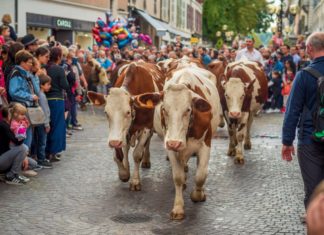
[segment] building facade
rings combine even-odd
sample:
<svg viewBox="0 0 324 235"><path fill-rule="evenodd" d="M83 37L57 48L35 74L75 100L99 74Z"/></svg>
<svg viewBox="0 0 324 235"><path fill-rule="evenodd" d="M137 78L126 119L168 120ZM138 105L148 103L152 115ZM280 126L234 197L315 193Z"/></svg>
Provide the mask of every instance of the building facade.
<svg viewBox="0 0 324 235"><path fill-rule="evenodd" d="M48 36L54 36L56 40L63 42L66 40L79 43L84 48L92 46L93 42L91 30L94 25L94 23L98 17L105 18L105 13L109 7L110 0L15 0L2 0L0 11L0 16L8 12L17 23L17 33L19 37L21 37L28 33L32 33L38 38L43 39L47 39Z"/></svg>
<svg viewBox="0 0 324 235"><path fill-rule="evenodd" d="M310 16L311 14L309 21L310 21L309 28L309 32L314 32L319 31L323 32L324 31L324 27L323 23L324 19L324 1L318 0L311 0L309 8L310 8Z"/></svg>

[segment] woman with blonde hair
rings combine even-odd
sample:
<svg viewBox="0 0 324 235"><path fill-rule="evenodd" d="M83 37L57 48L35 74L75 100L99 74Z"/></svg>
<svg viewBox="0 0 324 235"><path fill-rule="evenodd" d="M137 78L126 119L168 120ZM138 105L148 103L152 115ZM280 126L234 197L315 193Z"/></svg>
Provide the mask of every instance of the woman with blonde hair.
<svg viewBox="0 0 324 235"><path fill-rule="evenodd" d="M15 31L13 27L10 25L12 22L10 14L4 14L2 18L2 21L3 25L8 26L10 30L10 38L15 41L17 40L17 36Z"/></svg>

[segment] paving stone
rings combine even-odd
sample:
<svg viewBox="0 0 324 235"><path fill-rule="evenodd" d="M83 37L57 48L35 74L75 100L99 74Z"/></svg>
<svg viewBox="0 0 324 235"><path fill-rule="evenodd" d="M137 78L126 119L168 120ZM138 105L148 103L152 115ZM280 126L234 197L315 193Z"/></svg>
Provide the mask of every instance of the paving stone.
<svg viewBox="0 0 324 235"><path fill-rule="evenodd" d="M203 203L191 203L190 192L194 185L194 175L196 171L196 158L190 159L187 180L187 188L184 192L186 218L181 222L170 221L169 216L174 198L174 188L170 163L166 161L162 141L155 135L151 142L151 169L140 169L142 184L142 192L130 192L128 183L119 182L117 167L113 159L113 152L107 147L108 125L102 110L95 108L95 115L90 112L80 112L79 119L86 130L74 132L72 138L68 140L68 149L62 157L62 161L54 163L54 169L44 169L25 186L16 187L0 183L1 198L0 203L0 221L1 235L14 234L122 234L138 234L142 235L161 234L201 235L210 234L305 234L305 226L300 223L299 216L304 213L303 202L303 185L296 157L291 163L283 162L280 156L282 115L278 114L264 115L255 119L252 131L252 150L245 151L246 163L243 167L235 165L232 158L226 156L228 142L228 138L213 138L212 149L206 188L207 200ZM151 218L147 222L124 224L113 221L114 216L140 214ZM218 136L227 136L226 129L221 129ZM132 170L133 164L130 151L130 164Z"/></svg>

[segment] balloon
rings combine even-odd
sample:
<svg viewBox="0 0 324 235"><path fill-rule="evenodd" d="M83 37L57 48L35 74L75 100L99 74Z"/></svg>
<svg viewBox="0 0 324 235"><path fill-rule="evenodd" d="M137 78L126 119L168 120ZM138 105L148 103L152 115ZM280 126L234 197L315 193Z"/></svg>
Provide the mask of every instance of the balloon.
<svg viewBox="0 0 324 235"><path fill-rule="evenodd" d="M110 43L108 40L104 40L102 44L106 47L108 47L109 48L111 44Z"/></svg>
<svg viewBox="0 0 324 235"><path fill-rule="evenodd" d="M101 18L98 18L96 24L97 22L97 24L100 28L104 28L106 24L105 23Z"/></svg>
<svg viewBox="0 0 324 235"><path fill-rule="evenodd" d="M118 40L123 40L127 38L129 36L123 33L120 33L118 36Z"/></svg>
<svg viewBox="0 0 324 235"><path fill-rule="evenodd" d="M104 39L108 39L111 38L111 34L106 32L100 32L99 36L100 34L100 38Z"/></svg>
<svg viewBox="0 0 324 235"><path fill-rule="evenodd" d="M125 39L118 42L118 48L121 49L126 46L129 42L127 39Z"/></svg>
<svg viewBox="0 0 324 235"><path fill-rule="evenodd" d="M138 41L139 40L133 39L131 42L132 49L133 48L137 48L139 44Z"/></svg>
<svg viewBox="0 0 324 235"><path fill-rule="evenodd" d="M95 34L99 34L99 29L95 27L92 28L92 33Z"/></svg>
<svg viewBox="0 0 324 235"><path fill-rule="evenodd" d="M94 33L93 37L97 43L100 42L102 42L102 40L99 35L95 34Z"/></svg>
<svg viewBox="0 0 324 235"><path fill-rule="evenodd" d="M132 37L136 39L137 39L139 35L136 33L132 33Z"/></svg>
<svg viewBox="0 0 324 235"><path fill-rule="evenodd" d="M125 30L122 28L118 28L120 29L117 29L111 32L115 35L118 35Z"/></svg>
<svg viewBox="0 0 324 235"><path fill-rule="evenodd" d="M106 27L102 29L104 30L102 31L109 33L111 33L111 28L107 27Z"/></svg>

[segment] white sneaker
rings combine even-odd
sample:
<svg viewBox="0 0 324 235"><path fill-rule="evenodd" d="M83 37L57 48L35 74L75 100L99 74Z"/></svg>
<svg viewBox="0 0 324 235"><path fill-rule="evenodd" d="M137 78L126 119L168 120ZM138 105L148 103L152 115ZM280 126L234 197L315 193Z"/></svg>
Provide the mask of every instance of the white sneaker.
<svg viewBox="0 0 324 235"><path fill-rule="evenodd" d="M30 179L22 175L17 176L24 182L26 183L30 181Z"/></svg>
<svg viewBox="0 0 324 235"><path fill-rule="evenodd" d="M274 111L274 110L270 108L271 109L266 110L265 113L270 114L268 113L273 113Z"/></svg>
<svg viewBox="0 0 324 235"><path fill-rule="evenodd" d="M273 112L276 113L280 113L280 109L274 109Z"/></svg>

